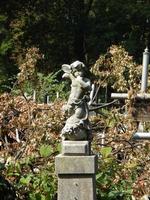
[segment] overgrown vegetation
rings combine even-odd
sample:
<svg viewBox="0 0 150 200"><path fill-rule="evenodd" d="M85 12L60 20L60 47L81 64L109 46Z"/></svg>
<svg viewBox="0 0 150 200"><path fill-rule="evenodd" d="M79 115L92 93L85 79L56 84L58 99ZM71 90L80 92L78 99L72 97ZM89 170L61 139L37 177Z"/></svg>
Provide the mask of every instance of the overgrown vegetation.
<svg viewBox="0 0 150 200"><path fill-rule="evenodd" d="M51 199L55 196L56 190L56 181L54 171L54 157L58 154L60 149L59 144L60 140L58 135L63 126L63 124L59 120L63 121L63 118L60 107L61 109L63 103L58 100L48 105L40 104L33 102L31 99L29 100L22 96L12 96L7 94L1 95L1 119L0 117L1 124L1 175L2 175L13 184L17 192L18 199Z"/></svg>
<svg viewBox="0 0 150 200"><path fill-rule="evenodd" d="M65 123L65 119L61 110L64 103L68 88L64 83L57 82L56 77L57 73L46 76L36 71L36 65L39 58L38 49L33 48L31 53L29 49L26 53L24 61L20 66L20 72L14 85L10 93L3 93L0 97L0 123L1 127L0 132L0 171L2 176L13 185L18 200L23 200L27 199L36 200L52 200L56 199L57 180L54 171L54 158L60 151L60 132ZM92 151L99 155L99 167L97 175L97 199L119 200L129 200L134 199L139 200L144 194L150 194L149 181L150 183L150 163L149 161L150 143L145 141L138 142L132 141L132 136L137 128L137 124L131 116L127 115L124 105L118 107L118 105L110 108L101 109L96 115L90 117L94 138L92 144ZM120 46L112 46L109 50L111 54L109 58L105 56L101 56L92 69L97 78L97 84L100 83L100 88L104 87L108 84L116 89L120 91L127 91L132 89L133 93L126 102L127 109L130 110L130 106L133 105L133 98L138 90L140 71L141 67L135 63L125 50ZM47 104L43 103L43 95L51 95L51 101ZM8 184L1 181L2 189L1 196L6 195L3 188ZM7 194L14 195L11 189ZM37 99L33 95L35 90L37 94ZM61 95L56 97L56 92L60 92ZM100 133L105 136L105 140L102 138ZM26 67L26 71L24 73L24 67ZM117 81L118 85L114 86Z"/></svg>
<svg viewBox="0 0 150 200"><path fill-rule="evenodd" d="M144 194L150 194L150 189L149 185L150 181L150 143L145 141L139 142L132 141L132 134L137 130L137 125L133 118L133 111L131 107L134 103L134 98L139 89L141 67L137 62L141 63L142 52L145 47L145 42L150 36L149 34L150 0L117 0L49 0L38 0L34 1L28 0L1 0L0 3L0 173L0 199L4 200L4 197L15 200L15 191L17 199L24 200L28 199L35 200L52 200L56 199L56 187L57 183L54 171L54 157L60 152L60 139L59 134L64 124L65 119L61 111L62 106L68 94L69 88L67 84L60 81L61 74L60 67L63 63L70 63L75 60L83 61L91 70L94 75L93 81L99 89L101 98L107 97L105 101L109 100L110 94L113 91L128 92L128 98L124 105L97 110L97 115L90 118L92 125L94 137L92 145L93 152L99 155L99 168L97 176L97 194L98 200L102 199L113 200L139 200ZM149 123L146 123L146 130L149 130ZM130 117L126 114L129 110ZM105 135L105 141L101 136ZM135 63L132 56L136 59ZM103 93L106 88L106 94Z"/></svg>
<svg viewBox="0 0 150 200"><path fill-rule="evenodd" d="M101 86L102 87L110 87L119 92L129 92L127 91L132 90L135 92L139 91L140 85L140 79L142 70L142 66L137 64L134 60L133 62L133 57L129 55L129 53L121 46L113 45L108 49L106 54L100 56L94 65L91 70L92 72L95 76L95 82Z"/></svg>

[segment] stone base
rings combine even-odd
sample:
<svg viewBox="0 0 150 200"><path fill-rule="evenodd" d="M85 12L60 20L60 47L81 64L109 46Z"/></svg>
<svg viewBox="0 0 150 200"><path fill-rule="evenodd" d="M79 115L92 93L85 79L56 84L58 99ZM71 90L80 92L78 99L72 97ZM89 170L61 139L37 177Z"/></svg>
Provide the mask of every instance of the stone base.
<svg viewBox="0 0 150 200"><path fill-rule="evenodd" d="M63 142L62 143L62 153L64 153L57 156L56 155L55 162L55 170L58 177L58 200L96 200L96 189L95 182L96 184L95 176L97 169L97 156L93 155L90 155L90 145L88 141L65 141Z"/></svg>
<svg viewBox="0 0 150 200"><path fill-rule="evenodd" d="M73 175L69 174L71 175L58 175L58 200L96 200L96 196L95 175L85 175L79 174Z"/></svg>
<svg viewBox="0 0 150 200"><path fill-rule="evenodd" d="M87 141L62 141L62 154L67 155L90 155L90 143Z"/></svg>

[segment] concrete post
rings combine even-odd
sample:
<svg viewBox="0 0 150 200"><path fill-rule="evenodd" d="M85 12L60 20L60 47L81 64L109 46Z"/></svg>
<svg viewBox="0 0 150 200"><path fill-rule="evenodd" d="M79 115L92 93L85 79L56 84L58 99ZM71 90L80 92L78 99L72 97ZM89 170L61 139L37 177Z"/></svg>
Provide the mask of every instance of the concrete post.
<svg viewBox="0 0 150 200"><path fill-rule="evenodd" d="M58 200L96 200L96 181L95 177L97 169L97 158L95 155L91 155L90 152L90 143L87 141L63 141L62 144L62 154L56 156L55 161L55 170L58 177Z"/></svg>
<svg viewBox="0 0 150 200"><path fill-rule="evenodd" d="M142 66L143 64L142 75L141 88L141 92L144 93L145 93L147 89L148 75L148 70L149 60L150 54L148 50L148 49L147 47L143 53L143 62Z"/></svg>

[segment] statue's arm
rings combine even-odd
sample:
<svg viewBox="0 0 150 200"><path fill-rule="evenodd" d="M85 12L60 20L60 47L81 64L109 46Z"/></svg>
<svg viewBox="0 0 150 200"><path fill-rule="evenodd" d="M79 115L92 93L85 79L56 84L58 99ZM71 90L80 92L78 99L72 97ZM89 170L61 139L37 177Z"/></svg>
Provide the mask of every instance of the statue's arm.
<svg viewBox="0 0 150 200"><path fill-rule="evenodd" d="M91 90L91 83L89 79L88 78L84 78L80 76L79 77L78 75L77 80L80 84L82 88L87 88L85 89Z"/></svg>
<svg viewBox="0 0 150 200"><path fill-rule="evenodd" d="M75 78L72 73L64 73L62 77L63 78L69 78L72 82Z"/></svg>

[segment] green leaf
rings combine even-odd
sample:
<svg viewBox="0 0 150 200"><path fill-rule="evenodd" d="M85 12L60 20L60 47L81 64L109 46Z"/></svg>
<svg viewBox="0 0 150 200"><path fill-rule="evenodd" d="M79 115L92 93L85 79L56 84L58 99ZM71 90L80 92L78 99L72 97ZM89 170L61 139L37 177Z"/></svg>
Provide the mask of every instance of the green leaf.
<svg viewBox="0 0 150 200"><path fill-rule="evenodd" d="M8 176L20 176L20 173L15 172L12 172L8 173Z"/></svg>
<svg viewBox="0 0 150 200"><path fill-rule="evenodd" d="M5 164L0 162L0 170L4 170L5 168Z"/></svg>
<svg viewBox="0 0 150 200"><path fill-rule="evenodd" d="M0 15L0 22L5 22L7 18L5 15Z"/></svg>
<svg viewBox="0 0 150 200"><path fill-rule="evenodd" d="M41 200L46 200L46 197L43 195L41 195Z"/></svg>
<svg viewBox="0 0 150 200"><path fill-rule="evenodd" d="M12 46L12 45L11 41L2 41L2 43L0 45L0 55L5 55L5 54Z"/></svg>
<svg viewBox="0 0 150 200"><path fill-rule="evenodd" d="M103 173L100 173L96 174L96 180L100 179L102 177Z"/></svg>
<svg viewBox="0 0 150 200"><path fill-rule="evenodd" d="M37 200L41 200L42 199L41 196L41 192L40 194L39 192L35 194L35 199Z"/></svg>
<svg viewBox="0 0 150 200"><path fill-rule="evenodd" d="M61 150L61 144L59 144L61 143L57 144L57 150L60 154Z"/></svg>
<svg viewBox="0 0 150 200"><path fill-rule="evenodd" d="M42 145L40 148L40 153L41 157L46 157L50 156L53 151L52 152L52 147L49 145Z"/></svg>
<svg viewBox="0 0 150 200"><path fill-rule="evenodd" d="M119 192L117 191L110 191L108 194L108 198L113 199L111 198L116 198L119 194Z"/></svg>
<svg viewBox="0 0 150 200"><path fill-rule="evenodd" d="M20 183L24 185L29 185L30 181L31 181L32 177L31 175L26 176L28 177L23 177L20 179Z"/></svg>
<svg viewBox="0 0 150 200"><path fill-rule="evenodd" d="M100 152L104 158L106 158L111 154L112 150L112 148L110 147L103 147L100 151Z"/></svg>

